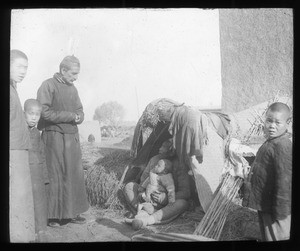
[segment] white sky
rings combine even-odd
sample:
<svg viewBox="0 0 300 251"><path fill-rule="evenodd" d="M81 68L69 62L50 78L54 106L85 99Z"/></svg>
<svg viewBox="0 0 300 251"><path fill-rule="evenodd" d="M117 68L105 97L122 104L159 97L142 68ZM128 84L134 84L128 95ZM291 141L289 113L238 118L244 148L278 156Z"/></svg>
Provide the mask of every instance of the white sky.
<svg viewBox="0 0 300 251"><path fill-rule="evenodd" d="M221 67L219 33L219 15L218 10L183 9L49 9L31 9L27 10L13 10L11 20L11 49L18 49L24 51L29 59L29 66L26 78L17 86L22 105L27 98L36 98L36 92L43 81L51 77L58 71L58 67L63 57L73 52L79 59L81 63L81 72L76 83L86 116L86 120L92 120L95 108L104 102L111 101L116 101L123 105L126 111L125 120L137 121L146 105L157 98L168 98L191 105L199 106L205 108L221 108Z"/></svg>

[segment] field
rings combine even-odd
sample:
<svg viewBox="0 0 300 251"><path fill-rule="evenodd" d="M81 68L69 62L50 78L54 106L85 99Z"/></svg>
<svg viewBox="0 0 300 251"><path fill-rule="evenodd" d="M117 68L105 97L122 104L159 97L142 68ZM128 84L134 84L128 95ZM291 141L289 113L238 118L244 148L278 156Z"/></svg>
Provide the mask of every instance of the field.
<svg viewBox="0 0 300 251"><path fill-rule="evenodd" d="M124 214L128 211L121 197L118 201L119 207L106 207L97 205L91 206L89 210L81 215L87 218L87 224L69 224L55 228L48 227L48 242L100 242L131 241L131 237L137 234L146 233L155 233L159 232L192 234L204 215L201 207L194 203L191 203L189 210L179 217L170 223L163 225L154 225L141 230L135 231L129 225L124 222ZM103 167L109 175L115 177L117 182L120 178L126 165L130 160L129 151L131 144L132 136L124 138L105 138L100 144L86 142L82 143L82 153L83 167L87 177L87 174L91 168L96 168ZM232 241L231 240L259 239L259 231L256 213L240 206L238 201L228 216L220 240Z"/></svg>

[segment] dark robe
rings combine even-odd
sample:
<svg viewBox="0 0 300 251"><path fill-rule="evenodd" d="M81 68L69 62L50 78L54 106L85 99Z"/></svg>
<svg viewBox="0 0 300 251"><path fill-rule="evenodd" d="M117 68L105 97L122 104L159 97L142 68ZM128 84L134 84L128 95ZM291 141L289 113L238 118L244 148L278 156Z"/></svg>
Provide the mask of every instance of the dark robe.
<svg viewBox="0 0 300 251"><path fill-rule="evenodd" d="M66 83L62 80L61 75L57 73L54 77L43 82L37 93L37 98L43 106L42 116L39 123L38 128L43 130L42 135L42 139L45 145L45 153L50 185L49 183L48 218L64 219L73 218L77 215L88 210L89 206L86 193L82 163L82 158L78 130L75 120L76 114L80 115L80 120L78 124L82 122L84 118L83 108L76 88L74 85Z"/></svg>

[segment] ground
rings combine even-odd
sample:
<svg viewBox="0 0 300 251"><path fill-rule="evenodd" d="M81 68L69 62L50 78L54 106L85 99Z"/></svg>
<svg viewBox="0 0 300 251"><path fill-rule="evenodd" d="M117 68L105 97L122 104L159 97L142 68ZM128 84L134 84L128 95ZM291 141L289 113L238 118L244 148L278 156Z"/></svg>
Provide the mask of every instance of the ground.
<svg viewBox="0 0 300 251"><path fill-rule="evenodd" d="M150 226L145 229L134 231L131 226L124 222L124 214L127 210L123 208L119 210L108 208L105 209L98 206L91 206L89 210L81 215L87 219L87 223L83 224L74 224L70 223L56 228L48 227L47 237L49 242L117 242L122 241L126 242L131 240L134 235L144 233L155 233L159 232L170 233L192 234L204 215L204 213L199 206L191 205L190 209L171 223L163 225L156 225ZM82 153L83 167L86 172L90 168L96 165L104 166L108 171L115 172L119 181L126 164L125 163L129 161L128 157L132 138L104 138L101 143L82 143ZM250 238L259 239L259 232L256 213L248 209L235 205L235 207L228 216L222 232L220 240L241 240Z"/></svg>

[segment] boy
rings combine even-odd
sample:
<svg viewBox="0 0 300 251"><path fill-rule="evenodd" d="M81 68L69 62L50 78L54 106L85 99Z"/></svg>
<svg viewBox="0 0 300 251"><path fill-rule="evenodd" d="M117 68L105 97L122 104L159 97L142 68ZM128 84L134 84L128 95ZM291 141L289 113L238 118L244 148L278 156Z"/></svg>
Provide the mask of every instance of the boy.
<svg viewBox="0 0 300 251"><path fill-rule="evenodd" d="M168 203L175 203L175 188L174 181L172 175L172 162L166 159L161 159L154 168L150 171L149 176L143 183L139 188L139 192L143 192L141 196L145 203L139 204L138 208L138 212L143 209L149 214L153 214L156 210L161 208L157 208L158 204L154 202L151 198L151 194L155 191L162 192L167 192L168 196ZM142 191L147 190L144 192Z"/></svg>
<svg viewBox="0 0 300 251"><path fill-rule="evenodd" d="M11 50L10 55L10 120L9 163L10 185L10 195L9 199L10 213L10 242L33 242L35 238L33 200L31 178L28 160L28 149L30 149L30 138L19 97L17 91L17 83L20 83L24 78L26 76L28 64L28 58L22 51L16 50Z"/></svg>
<svg viewBox="0 0 300 251"><path fill-rule="evenodd" d="M41 115L42 106L38 100L32 99L27 99L24 104L24 109L25 119L27 123L32 147L29 151L29 164L31 176L33 196L34 207L35 217L35 229L36 237L37 241L42 242L47 241L45 232L47 229L47 212L46 189L45 185L49 183L48 176L44 154L43 148L44 148L43 144L41 141L39 130L36 127Z"/></svg>
<svg viewBox="0 0 300 251"><path fill-rule="evenodd" d="M289 108L286 104L279 102L271 104L267 111L265 123L264 127L265 133L267 139L258 151L254 162L252 165L252 171L247 178L249 186L245 186L243 206L247 206L257 210L258 212L259 223L263 241L267 241L288 240L290 236L291 198L292 166L292 143L289 138L287 132L287 127L290 121L291 113Z"/></svg>

